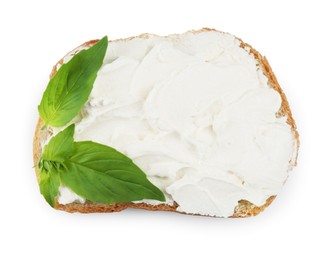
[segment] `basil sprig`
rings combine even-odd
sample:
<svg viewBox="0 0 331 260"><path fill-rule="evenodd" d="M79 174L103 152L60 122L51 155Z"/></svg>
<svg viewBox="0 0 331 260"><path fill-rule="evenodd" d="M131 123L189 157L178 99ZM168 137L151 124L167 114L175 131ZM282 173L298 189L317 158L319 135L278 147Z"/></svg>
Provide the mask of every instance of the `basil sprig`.
<svg viewBox="0 0 331 260"><path fill-rule="evenodd" d="M51 139L44 149L39 163L40 175L40 191L50 205L54 208L59 189L61 184L70 188L77 194L93 202L107 203L122 202L128 202L145 199L151 199L165 201L164 194L148 180L144 172L127 157L111 147L90 141L74 142L74 125L70 125ZM38 111L45 124L56 127L65 126L78 114L90 95L95 80L104 58L109 40L105 37L89 49L80 51L67 63L62 66L50 81L44 93Z"/></svg>
<svg viewBox="0 0 331 260"><path fill-rule="evenodd" d="M148 180L144 172L137 166L127 156L108 146L90 141L74 142L73 136L74 132L74 125L71 125L64 130L53 137L45 147L39 164L40 174L40 190L43 195L49 204L54 207L55 199L58 194L59 185L62 184L68 187L77 194L93 202L107 203L122 202L128 202L145 199L152 199L161 201L165 201L164 194Z"/></svg>
<svg viewBox="0 0 331 260"><path fill-rule="evenodd" d="M91 92L97 73L102 65L108 44L107 35L96 44L87 50L83 50L78 53L67 63L62 65L54 76L50 81L44 93L40 104L38 107L39 113L45 124L56 127L60 127L65 125L71 121L79 112L87 100Z"/></svg>

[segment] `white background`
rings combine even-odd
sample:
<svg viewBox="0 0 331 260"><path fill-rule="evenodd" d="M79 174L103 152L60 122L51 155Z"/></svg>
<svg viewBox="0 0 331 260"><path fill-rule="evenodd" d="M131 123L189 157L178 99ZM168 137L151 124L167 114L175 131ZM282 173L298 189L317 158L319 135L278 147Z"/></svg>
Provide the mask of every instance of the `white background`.
<svg viewBox="0 0 331 260"><path fill-rule="evenodd" d="M306 257L316 259L331 259L330 246L331 220L330 201L331 187L330 151L331 121L331 51L330 8L327 1L279 1L208 1L158 1L154 0L118 1L60 1L12 1L0 2L0 87L1 137L0 234L0 259L185 259L285 259ZM246 219L220 219L204 217L195 217L171 213L130 210L114 214L71 214L54 210L48 206L40 194L32 165L32 142L34 127L38 119L37 107L47 83L51 67L68 51L86 41L107 35L111 39L131 36L146 32L164 35L202 28L209 27L233 33L267 56L289 100L301 138L301 145L298 166L291 174L282 192L268 209L257 217Z"/></svg>

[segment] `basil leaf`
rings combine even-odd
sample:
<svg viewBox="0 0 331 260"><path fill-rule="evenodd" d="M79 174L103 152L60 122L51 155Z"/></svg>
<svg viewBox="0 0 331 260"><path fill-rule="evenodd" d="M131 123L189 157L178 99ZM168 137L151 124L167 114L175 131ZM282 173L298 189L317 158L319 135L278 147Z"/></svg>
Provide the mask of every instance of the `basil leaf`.
<svg viewBox="0 0 331 260"><path fill-rule="evenodd" d="M59 190L60 181L59 174L55 173L51 171L47 172L43 169L40 173L40 180L39 184L40 190L41 193L49 204L53 207L54 207L55 203L55 198L57 197Z"/></svg>
<svg viewBox="0 0 331 260"><path fill-rule="evenodd" d="M64 162L64 167L60 173L61 181L76 193L81 196L91 201L105 203L124 202L128 202L145 199L152 199L166 201L163 193L149 181L144 173L127 157L114 149L110 147L89 141L79 142L74 144L74 154Z"/></svg>
<svg viewBox="0 0 331 260"><path fill-rule="evenodd" d="M40 104L38 108L39 113L46 125L50 125L56 127L64 126L74 118L78 114L82 107L88 99L98 72L102 65L108 44L107 35L96 44L87 50L82 50L77 54L67 63L62 65L55 75L50 81L44 93Z"/></svg>
<svg viewBox="0 0 331 260"><path fill-rule="evenodd" d="M62 162L68 158L72 153L74 148L74 140L73 138L75 126L72 124L64 130L58 133L56 136L52 137L48 144L45 147L42 156L42 160L61 162Z"/></svg>

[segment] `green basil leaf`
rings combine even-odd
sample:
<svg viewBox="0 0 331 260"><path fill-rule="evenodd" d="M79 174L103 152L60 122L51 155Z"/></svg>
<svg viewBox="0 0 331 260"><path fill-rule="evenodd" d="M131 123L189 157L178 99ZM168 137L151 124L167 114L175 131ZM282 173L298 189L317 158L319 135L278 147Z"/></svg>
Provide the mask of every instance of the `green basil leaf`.
<svg viewBox="0 0 331 260"><path fill-rule="evenodd" d="M75 126L72 124L64 130L58 133L56 136L52 137L48 144L44 147L44 150L42 156L42 160L61 162L65 161L72 153L74 148L74 140L73 138Z"/></svg>
<svg viewBox="0 0 331 260"><path fill-rule="evenodd" d="M39 184L40 190L41 193L49 204L53 207L54 207L55 203L55 198L57 197L59 190L60 181L59 174L55 173L51 171L47 172L43 169L40 173L40 180Z"/></svg>
<svg viewBox="0 0 331 260"><path fill-rule="evenodd" d="M82 50L77 54L67 63L62 65L55 75L50 81L44 93L40 104L38 108L39 113L46 125L50 125L56 127L64 126L74 118L79 112L88 99L98 72L102 65L108 44L107 35L96 44L87 50Z"/></svg>
<svg viewBox="0 0 331 260"><path fill-rule="evenodd" d="M91 201L105 203L124 202L128 202L145 199L151 199L165 201L165 198L162 192L148 180L145 174L127 157L116 150L110 147L89 141L79 142L74 144L74 154L64 162L64 167L60 173L62 183L67 186L79 195Z"/></svg>

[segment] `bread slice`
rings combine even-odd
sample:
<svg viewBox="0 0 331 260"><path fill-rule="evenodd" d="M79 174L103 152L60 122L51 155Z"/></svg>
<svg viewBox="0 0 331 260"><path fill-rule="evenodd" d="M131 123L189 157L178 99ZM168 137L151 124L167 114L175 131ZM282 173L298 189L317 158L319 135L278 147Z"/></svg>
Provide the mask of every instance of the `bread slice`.
<svg viewBox="0 0 331 260"><path fill-rule="evenodd" d="M280 94L282 100L281 107L278 112L278 117L287 116L287 122L290 126L296 142L296 149L293 161L289 162L290 169L296 165L299 145L299 135L297 131L295 122L292 115L287 99L278 82L266 58L250 46L249 44L245 43L240 39L238 39L241 43L240 47L248 50L254 57L268 79L268 84ZM186 214L175 209L179 206L175 203L172 205L163 204L157 205L152 205L144 203L121 203L107 204L95 203L87 201L83 204L76 202L64 205L60 204L56 201L55 208L69 212L91 213L94 212L117 212L129 208L137 208L149 210L154 210L171 211ZM269 197L264 205L258 207L246 200L240 200L234 211L233 217L245 217L254 216L263 211L266 207L270 205L275 198L275 196ZM33 143L33 155L34 165L37 165L41 157L42 151L42 143L52 134L46 129L42 129L43 122L41 118L39 118L35 131ZM143 34L138 36L129 38L116 40L117 41L129 41L135 38L148 38L150 34ZM57 71L58 66L64 63L64 59L61 59L53 68L50 77L53 77ZM95 44L99 40L93 40L83 44L77 48L84 47L89 47ZM207 31L216 31L215 29L203 28L192 33L199 33ZM39 182L39 168L35 166L35 170L38 182Z"/></svg>

